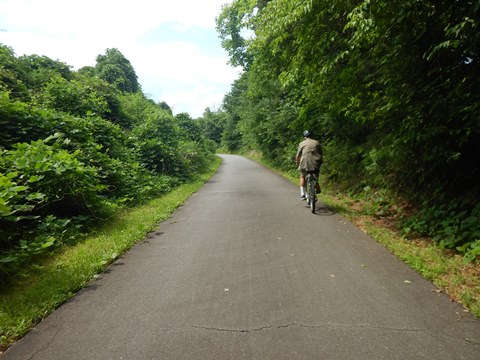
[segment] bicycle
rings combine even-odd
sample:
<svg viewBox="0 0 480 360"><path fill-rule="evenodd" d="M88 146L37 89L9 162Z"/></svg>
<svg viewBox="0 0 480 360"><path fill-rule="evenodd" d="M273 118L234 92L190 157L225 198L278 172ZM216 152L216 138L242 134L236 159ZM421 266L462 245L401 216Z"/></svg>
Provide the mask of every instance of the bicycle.
<svg viewBox="0 0 480 360"><path fill-rule="evenodd" d="M312 172L308 172L306 176L305 175L306 189L306 197L307 203L310 207L312 213L315 213L316 200L316 190L317 176Z"/></svg>

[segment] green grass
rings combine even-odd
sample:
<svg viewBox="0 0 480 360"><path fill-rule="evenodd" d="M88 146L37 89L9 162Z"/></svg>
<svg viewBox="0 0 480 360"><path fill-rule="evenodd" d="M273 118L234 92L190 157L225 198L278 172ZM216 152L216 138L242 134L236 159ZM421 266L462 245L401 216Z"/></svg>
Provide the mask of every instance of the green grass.
<svg viewBox="0 0 480 360"><path fill-rule="evenodd" d="M48 258L41 264L34 267L24 274L15 285L8 289L3 289L0 295L0 352L5 349L14 341L22 336L41 320L70 298L78 291L87 285L89 281L100 273L116 259L137 243L144 240L147 234L158 226L159 222L166 219L214 174L221 162L220 158L216 157L214 161L208 170L194 181L179 187L173 191L142 206L127 210L113 217L101 228L76 245L64 249Z"/></svg>

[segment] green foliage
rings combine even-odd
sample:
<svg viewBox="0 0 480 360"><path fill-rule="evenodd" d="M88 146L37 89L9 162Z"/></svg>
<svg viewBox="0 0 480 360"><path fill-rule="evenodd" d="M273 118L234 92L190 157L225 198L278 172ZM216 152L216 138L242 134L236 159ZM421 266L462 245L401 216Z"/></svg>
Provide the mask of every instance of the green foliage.
<svg viewBox="0 0 480 360"><path fill-rule="evenodd" d="M171 116L162 109L153 109L145 114L143 122L136 127L133 132L136 139L136 146L140 154L146 168L158 173L169 175L173 175L179 171L179 165L177 160L180 155L177 151L179 135L179 130Z"/></svg>
<svg viewBox="0 0 480 360"><path fill-rule="evenodd" d="M20 74L23 75L22 80L27 87L32 90L38 90L47 83L48 83L53 76L60 76L69 81L72 77L71 67L62 62L53 60L45 56L31 55L25 55L18 58L19 65L24 71Z"/></svg>
<svg viewBox="0 0 480 360"><path fill-rule="evenodd" d="M164 109L165 110L171 115L173 115L173 111L172 110L168 104L165 102L163 101L159 103L160 108Z"/></svg>
<svg viewBox="0 0 480 360"><path fill-rule="evenodd" d="M42 206L42 212L57 214L71 212L75 214L89 214L95 207L95 203L99 203L99 198L97 194L104 187L98 183L96 169L87 166L78 159L79 151L71 153L60 148L57 144L49 145L41 140L29 143L18 143L10 150L5 152L2 157L2 173L6 173L9 179L24 190L29 190L26 194L26 200L34 201L41 200ZM36 215L34 208L25 209ZM22 217L15 217L15 221L22 220ZM33 195L27 194L32 191Z"/></svg>
<svg viewBox="0 0 480 360"><path fill-rule="evenodd" d="M405 234L414 233L427 234L442 246L451 249L456 249L462 253L466 253L468 258L471 260L479 254L480 230L480 205L477 204L474 208L464 200L455 200L457 201L442 202L435 206L430 206L429 202L425 202L424 205L416 215L405 219L403 226Z"/></svg>
<svg viewBox="0 0 480 360"><path fill-rule="evenodd" d="M141 89L138 83L137 76L133 67L131 64L118 49L112 48L114 49L107 49L105 55L98 55L97 57L96 72L98 76L114 86L121 91L134 93Z"/></svg>
<svg viewBox="0 0 480 360"><path fill-rule="evenodd" d="M477 155L480 138L480 82L480 40L479 21L480 7L467 2L434 1L328 1L322 0L260 1L236 0L225 6L217 20L217 28L224 47L230 54L232 64L243 66L245 71L224 99L225 121L222 132L223 145L229 150L251 148L262 152L265 157L286 170L293 169L292 153L303 129L313 130L326 148L323 175L338 187L361 196L369 196L378 205L371 212L379 215L387 213L392 196L400 197L419 210L413 221L418 229L446 246L471 254L477 250L475 217L480 197L480 159ZM372 189L366 195L364 188Z"/></svg>
<svg viewBox="0 0 480 360"><path fill-rule="evenodd" d="M186 114L175 118L167 104L157 104L142 93L133 68L127 59L116 49L108 49L105 55L99 55L96 67L85 67L74 73L67 64L43 56L33 55L16 58L12 50L4 46L0 47L0 152L0 283L16 277L22 268L59 247L76 241L88 227L100 224L119 209L146 201L190 179L209 163L214 148L201 132L197 124Z"/></svg>
<svg viewBox="0 0 480 360"><path fill-rule="evenodd" d="M242 118L242 112L244 100L243 95L247 88L246 85L245 76L242 76L239 80L235 81L231 89L230 93L226 94L224 98L223 105L224 110L227 115L226 117L226 121L222 135L222 144L228 151L232 152L239 151L243 146L243 136L239 125Z"/></svg>
<svg viewBox="0 0 480 360"><path fill-rule="evenodd" d="M136 138L135 145L143 161L144 166L154 172L170 176L176 176L185 179L199 171L206 165L206 161L210 156L214 149L204 137L201 132L198 124L192 120L188 114L178 114L175 118L160 107L156 106L146 110L144 117L144 121L136 127L132 133Z"/></svg>
<svg viewBox="0 0 480 360"><path fill-rule="evenodd" d="M0 257L0 271L8 273L9 267L21 265L23 261L31 256L39 254L54 245L64 242L68 232L66 227L73 220L107 213L111 204L99 195L104 186L100 184L95 169L84 164L77 159L78 152L71 153L56 146L47 145L42 139L29 144L25 143L17 143L11 150L3 151L0 166L0 221L1 225L0 236L0 251L6 251L7 256Z"/></svg>
<svg viewBox="0 0 480 360"><path fill-rule="evenodd" d="M238 0L229 5L223 5L221 13L217 19L217 30L222 41L222 45L228 52L230 56L230 63L234 66L241 66L245 68L247 67L252 59L250 55L246 50L248 47L249 41L244 36L242 32L245 28L252 29L249 19L252 17L255 5L255 1L249 0Z"/></svg>
<svg viewBox="0 0 480 360"><path fill-rule="evenodd" d="M9 92L0 91L0 127L3 129L0 133L0 148L11 148L16 142L25 142L34 139L36 140L45 136L48 132L49 125L44 120L44 112L39 109L33 109L26 103L16 100L11 99Z"/></svg>
<svg viewBox="0 0 480 360"><path fill-rule="evenodd" d="M204 135L215 143L217 147L220 145L225 124L225 114L221 112L212 112L208 107L204 113L202 118L198 119L198 125Z"/></svg>
<svg viewBox="0 0 480 360"><path fill-rule="evenodd" d="M176 121L180 128L180 130L185 137L191 140L196 141L202 138L202 133L198 123L193 120L188 113L180 113L175 116Z"/></svg>
<svg viewBox="0 0 480 360"><path fill-rule="evenodd" d="M181 158L183 171L190 176L200 171L206 167L212 158L212 154L215 152L216 146L212 141L206 138L202 132L199 123L192 119L188 113L180 113L175 116L175 119L180 129L182 140L180 143L180 153L184 155Z"/></svg>
<svg viewBox="0 0 480 360"><path fill-rule="evenodd" d="M83 83L76 81L68 81L59 76L55 76L46 84L45 93L41 95L43 98L41 103L45 106L59 111L68 112L74 115L81 116L94 115L105 116L108 112L108 104L95 89L87 83Z"/></svg>
<svg viewBox="0 0 480 360"><path fill-rule="evenodd" d="M14 53L12 49L1 44L0 45L0 90L5 90L12 94L13 97L20 98L28 98L28 94L27 89L25 85L22 80L25 76L24 72L21 66L16 58Z"/></svg>

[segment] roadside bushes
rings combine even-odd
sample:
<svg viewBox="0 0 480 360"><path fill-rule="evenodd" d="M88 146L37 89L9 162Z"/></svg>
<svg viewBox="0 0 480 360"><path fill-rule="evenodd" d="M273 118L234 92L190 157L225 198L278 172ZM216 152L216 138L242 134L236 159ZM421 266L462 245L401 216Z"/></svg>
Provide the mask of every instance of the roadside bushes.
<svg viewBox="0 0 480 360"><path fill-rule="evenodd" d="M179 121L162 103L158 104L146 97L140 90L131 87L125 90L118 86L123 82L103 80L98 76L97 68L90 67L74 73L67 64L34 55L16 59L11 49L0 45L0 147L0 284L14 278L22 269L35 262L36 258L64 245L74 243L86 232L126 206L132 206L165 192L194 177L211 159L213 149L188 114ZM108 53L109 63L119 61L124 68L128 62L117 49ZM135 86L136 75L129 66L129 78Z"/></svg>
<svg viewBox="0 0 480 360"><path fill-rule="evenodd" d="M467 261L471 261L480 256L480 204L475 206L463 199L441 202L435 205L425 201L421 209L414 215L405 219L402 223L403 232L408 236L411 233L425 234L430 236L443 247L456 250L464 254Z"/></svg>
<svg viewBox="0 0 480 360"><path fill-rule="evenodd" d="M148 171L137 162L133 162L134 156L125 148L122 158L113 158L109 156L109 151L102 145L89 139L84 142L84 151L79 143L72 141L64 133L56 133L48 139L14 144L12 149L1 151L0 176L0 253L0 271L7 275L14 272L26 261L30 261L32 257L71 241L75 236L79 236L82 230L111 216L116 210L127 205L137 203L154 195L170 190L175 184L175 178L157 175ZM69 122L66 117L64 124ZM89 127L83 127L84 132ZM72 122L76 119L68 119Z"/></svg>
<svg viewBox="0 0 480 360"><path fill-rule="evenodd" d="M32 108L29 104L11 98L9 92L0 90L0 129L0 147L10 149L15 143L22 142L27 142L33 139L37 140L48 136L50 132L50 121L46 121L50 116L51 112L42 109Z"/></svg>
<svg viewBox="0 0 480 360"><path fill-rule="evenodd" d="M13 149L2 152L0 167L0 239L0 251L9 254L0 258L0 269L4 272L19 265L23 260L65 240L68 234L67 225L83 217L90 217L94 214L103 215L112 210L112 204L99 194L105 186L98 179L96 169L81 162L78 158L78 151L73 153L60 149L58 145L49 145L41 140L29 143L21 143L14 145Z"/></svg>
<svg viewBox="0 0 480 360"><path fill-rule="evenodd" d="M12 275L38 255L43 254L76 238L89 227L106 219L120 208L143 201L154 195L170 190L177 183L174 172L169 177L148 169L140 163L141 157L136 149L136 140L131 138L117 125L98 117L80 118L50 110L34 110L21 107L16 115L23 119L28 117L42 119L32 132L15 131L10 138L26 140L33 134L44 139L13 143L1 150L0 175L0 259L0 282L7 274Z"/></svg>

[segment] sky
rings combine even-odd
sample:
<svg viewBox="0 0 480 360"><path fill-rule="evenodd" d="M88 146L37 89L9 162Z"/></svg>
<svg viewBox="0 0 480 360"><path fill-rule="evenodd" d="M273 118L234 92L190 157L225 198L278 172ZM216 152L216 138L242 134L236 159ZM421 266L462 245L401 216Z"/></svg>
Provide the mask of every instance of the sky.
<svg viewBox="0 0 480 360"><path fill-rule="evenodd" d="M0 43L11 47L17 56L34 54L47 56L52 59L62 61L77 70L84 66L94 66L97 55L102 54L109 48L117 48L131 63L135 70L143 92L150 98L157 102L165 101L175 113L187 112L194 118L201 117L205 109L218 110L233 81L239 77L240 70L229 66L227 52L222 49L215 27L215 18L220 14L221 6L229 0L0 0Z"/></svg>

